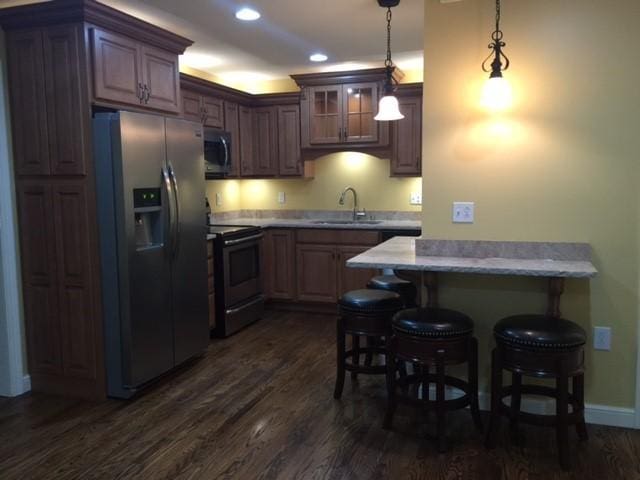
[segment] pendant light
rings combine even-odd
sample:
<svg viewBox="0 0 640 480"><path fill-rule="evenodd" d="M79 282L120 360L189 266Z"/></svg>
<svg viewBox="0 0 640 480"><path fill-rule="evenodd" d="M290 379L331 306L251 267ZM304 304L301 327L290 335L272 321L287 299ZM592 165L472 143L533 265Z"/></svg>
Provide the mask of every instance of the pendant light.
<svg viewBox="0 0 640 480"><path fill-rule="evenodd" d="M507 80L503 76L503 72L509 68L510 62L508 58L502 51L506 44L503 40L503 33L500 29L501 9L501 0L496 0L496 6L495 29L491 35L492 42L488 46L492 51L482 64L483 71L490 72L489 78L484 85L480 102L483 107L493 111L501 111L510 107L512 102L512 95L511 88ZM493 57L491 64L487 68L487 62Z"/></svg>
<svg viewBox="0 0 640 480"><path fill-rule="evenodd" d="M393 76L394 67L391 57L391 24L392 16L391 7L397 6L400 0L377 0L380 6L387 9L386 17L387 23L387 55L384 63L386 68L386 78L382 97L379 103L378 114L373 118L378 121L390 121L402 119L404 116L399 110L398 100L394 95L395 88Z"/></svg>

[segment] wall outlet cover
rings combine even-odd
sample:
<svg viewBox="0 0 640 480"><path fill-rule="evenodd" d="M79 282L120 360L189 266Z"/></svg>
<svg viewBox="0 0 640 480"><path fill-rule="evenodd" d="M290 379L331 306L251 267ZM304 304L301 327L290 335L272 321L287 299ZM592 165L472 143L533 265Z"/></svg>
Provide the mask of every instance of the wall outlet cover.
<svg viewBox="0 0 640 480"><path fill-rule="evenodd" d="M594 349L598 350L611 351L611 327L594 327L593 336L593 341Z"/></svg>
<svg viewBox="0 0 640 480"><path fill-rule="evenodd" d="M222 206L223 202L223 198L221 193L217 193L216 192L215 197L216 206Z"/></svg>
<svg viewBox="0 0 640 480"><path fill-rule="evenodd" d="M278 192L278 195L277 200L279 204L285 204L286 202L286 196L285 192Z"/></svg>
<svg viewBox="0 0 640 480"><path fill-rule="evenodd" d="M475 202L453 202L452 221L454 223L473 223L474 221Z"/></svg>
<svg viewBox="0 0 640 480"><path fill-rule="evenodd" d="M422 196L421 192L412 192L410 195L410 205L422 205Z"/></svg>

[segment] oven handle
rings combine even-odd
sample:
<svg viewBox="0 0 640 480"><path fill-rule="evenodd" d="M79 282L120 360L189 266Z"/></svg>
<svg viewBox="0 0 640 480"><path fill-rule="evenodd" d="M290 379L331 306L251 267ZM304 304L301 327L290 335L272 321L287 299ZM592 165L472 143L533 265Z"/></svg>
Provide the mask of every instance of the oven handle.
<svg viewBox="0 0 640 480"><path fill-rule="evenodd" d="M263 302L266 298L262 295L260 295L257 297L252 301L242 305L239 307L232 309L226 310L225 313L227 315L232 315L258 303Z"/></svg>
<svg viewBox="0 0 640 480"><path fill-rule="evenodd" d="M241 239L229 240L224 241L224 246L230 246L239 244L256 240L263 238L264 234L260 232L260 234L242 238Z"/></svg>

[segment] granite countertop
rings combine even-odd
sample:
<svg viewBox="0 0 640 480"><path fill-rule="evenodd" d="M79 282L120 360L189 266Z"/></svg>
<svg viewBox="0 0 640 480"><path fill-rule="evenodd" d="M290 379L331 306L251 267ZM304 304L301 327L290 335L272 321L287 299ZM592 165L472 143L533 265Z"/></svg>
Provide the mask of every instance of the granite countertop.
<svg viewBox="0 0 640 480"><path fill-rule="evenodd" d="M416 255L416 237L395 237L348 260L346 266L357 268L384 268L439 272L452 272L486 274L513 275L552 277L565 277L588 278L595 276L597 272L591 261L586 259L576 260L569 260L538 258L480 258L469 256L424 256ZM565 244L583 246L587 244ZM517 242L504 242L511 245ZM532 243L521 242L526 246ZM544 244L548 245L565 245L563 244ZM427 239L419 239L420 243Z"/></svg>
<svg viewBox="0 0 640 480"><path fill-rule="evenodd" d="M264 228L304 228L327 229L351 229L374 230L404 230L421 229L421 222L417 220L376 220L377 223L317 223L319 219L297 218L299 219L283 218L236 218L220 221L215 221L216 224L241 225L245 225L258 226Z"/></svg>

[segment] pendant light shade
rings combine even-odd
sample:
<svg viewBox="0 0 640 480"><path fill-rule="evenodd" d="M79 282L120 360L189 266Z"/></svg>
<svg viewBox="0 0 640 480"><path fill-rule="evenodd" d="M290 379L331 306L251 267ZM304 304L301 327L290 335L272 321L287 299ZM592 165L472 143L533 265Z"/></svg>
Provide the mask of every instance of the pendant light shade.
<svg viewBox="0 0 640 480"><path fill-rule="evenodd" d="M398 100L394 95L395 88L393 74L394 68L391 56L391 24L392 16L391 7L397 6L400 0L378 0L379 5L387 9L386 19L387 21L387 55L385 60L386 74L386 78L382 97L379 102L377 115L373 119L377 121L391 121L403 119L404 115L400 112Z"/></svg>
<svg viewBox="0 0 640 480"><path fill-rule="evenodd" d="M495 112L506 110L512 105L512 91L508 82L503 76L503 72L509 68L510 62L508 57L504 54L503 49L506 45L503 39L503 33L500 28L501 10L501 0L496 0L495 30L492 33L491 37L492 41L488 47L491 51L489 55L484 61L482 65L483 71L490 73L489 79L485 83L482 93L480 103L482 107ZM487 63L491 60L490 64Z"/></svg>
<svg viewBox="0 0 640 480"><path fill-rule="evenodd" d="M386 95L381 98L379 103L378 114L374 118L375 120L380 121L390 121L403 119L404 115L400 112L399 108L399 104L397 98L392 95Z"/></svg>

